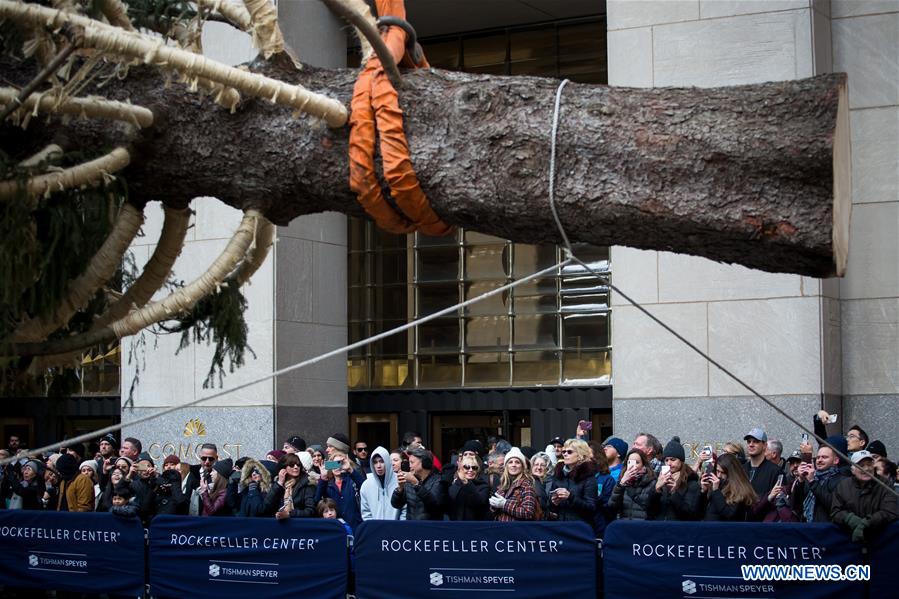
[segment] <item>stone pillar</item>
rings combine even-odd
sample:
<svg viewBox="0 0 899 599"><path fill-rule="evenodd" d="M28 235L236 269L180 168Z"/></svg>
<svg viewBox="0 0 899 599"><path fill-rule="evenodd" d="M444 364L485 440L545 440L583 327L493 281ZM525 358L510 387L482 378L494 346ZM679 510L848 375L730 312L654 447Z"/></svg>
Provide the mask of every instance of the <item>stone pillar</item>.
<svg viewBox="0 0 899 599"><path fill-rule="evenodd" d="M846 276L840 283L842 313L844 430L857 423L874 439L883 440L893 461L899 453L899 429L896 425L896 413L899 406L899 141L899 5L899 1L834 0L831 6L834 70L848 72L852 155L853 210L851 223L849 263Z"/></svg>
<svg viewBox="0 0 899 599"><path fill-rule="evenodd" d="M812 415L825 404L838 410L841 396L839 284L795 275L771 274L684 255L614 246L611 255L616 285L802 422L811 424ZM716 86L801 78L830 71L830 18L827 3L802 0L756 2L699 0L641 1L608 0L609 84L624 86ZM800 431L622 299L613 295L613 413L615 433L630 442L638 431L653 432L664 442L677 433L685 444L693 445L739 439L753 426L763 425L771 438L781 439L789 452L799 445Z"/></svg>
<svg viewBox="0 0 899 599"><path fill-rule="evenodd" d="M247 354L245 367L226 375L222 388L228 388L346 344L346 221L344 215L329 213L299 218L287 227L278 227L276 243L266 261L243 291L248 301L249 344L256 356ZM173 452L196 463L193 453L201 442L216 442L223 457L262 456L291 434L299 434L313 442L346 427L346 361L339 357L323 363L142 424L124 427L123 436L137 436L156 459ZM192 344L177 353L180 335L156 336L146 333L123 342L122 419L126 422L166 407L184 403L214 393L218 388L202 388L211 360L213 346ZM279 7L280 24L286 39L305 64L329 67L346 65L346 38L341 25L320 2L281 0ZM191 206L195 212L183 252L174 269L174 279L188 281L204 271L223 247L241 219L241 213L212 198L196 198ZM203 35L205 55L230 64L244 63L256 57L248 36L224 24L208 23ZM162 210L158 204L149 205L145 234L132 248L139 268L149 259L162 224ZM138 380L129 404L129 391L136 376ZM209 110L223 110L210 102Z"/></svg>

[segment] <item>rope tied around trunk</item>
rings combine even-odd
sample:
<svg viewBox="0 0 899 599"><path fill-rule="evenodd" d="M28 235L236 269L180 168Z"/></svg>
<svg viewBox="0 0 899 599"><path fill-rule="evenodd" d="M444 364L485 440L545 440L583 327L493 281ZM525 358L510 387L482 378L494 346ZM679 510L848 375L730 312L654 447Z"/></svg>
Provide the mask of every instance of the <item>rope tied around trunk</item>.
<svg viewBox="0 0 899 599"><path fill-rule="evenodd" d="M361 71L355 84L351 105L349 149L350 187L365 211L382 230L396 234L418 231L434 236L445 236L453 233L455 228L445 223L433 210L421 187L412 165L408 144L403 127L403 116L396 89L390 81L380 60L373 55ZM417 62L407 50L407 33L405 28L391 24L382 36L391 53L400 65L415 68L429 68L423 53ZM404 20L406 15L403 0L376 0L379 15ZM375 168L375 149L376 137L380 140L383 174L388 184L393 204L383 194Z"/></svg>

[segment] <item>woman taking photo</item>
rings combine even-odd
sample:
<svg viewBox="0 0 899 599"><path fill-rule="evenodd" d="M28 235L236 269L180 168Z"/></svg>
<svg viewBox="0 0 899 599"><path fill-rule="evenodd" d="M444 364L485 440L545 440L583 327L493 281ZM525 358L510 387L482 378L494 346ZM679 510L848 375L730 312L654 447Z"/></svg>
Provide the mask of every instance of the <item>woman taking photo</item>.
<svg viewBox="0 0 899 599"><path fill-rule="evenodd" d="M652 520L654 516L653 503L653 496L655 480L655 473L644 453L639 449L632 449L626 454L625 467L622 471L618 482L613 491L608 506L619 519Z"/></svg>
<svg viewBox="0 0 899 599"><path fill-rule="evenodd" d="M207 483L204 477L200 479L199 494L201 501L200 516L229 516L234 515L226 504L228 480L233 469L233 463L231 459L215 461L211 475L211 482Z"/></svg>
<svg viewBox="0 0 899 599"><path fill-rule="evenodd" d="M11 484L12 492L21 498L21 509L26 510L43 510L42 500L45 490L44 481L39 475L43 469L39 461L31 459L22 466L20 478L13 480Z"/></svg>
<svg viewBox="0 0 899 599"><path fill-rule="evenodd" d="M542 520L542 512L534 486L534 482L528 468L529 462L519 448L513 447L505 456L503 470L497 490L494 496L489 499L489 503L494 516L494 520L501 522Z"/></svg>
<svg viewBox="0 0 899 599"><path fill-rule="evenodd" d="M703 495L707 498L707 507L704 520L717 521L745 521L748 513L758 498L750 483L738 458L726 452L719 457L714 474L710 473L703 474L701 478L701 487Z"/></svg>
<svg viewBox="0 0 899 599"><path fill-rule="evenodd" d="M698 520L701 515L699 478L685 462L685 453L679 438L674 436L666 446L663 454L665 463L654 487L654 500L658 503L656 520Z"/></svg>
<svg viewBox="0 0 899 599"><path fill-rule="evenodd" d="M121 469L115 467L110 469L107 484L100 497L97 507L97 511L102 512L109 512L113 506L112 502L113 492L117 485L123 482L125 476Z"/></svg>
<svg viewBox="0 0 899 599"><path fill-rule="evenodd" d="M298 454L288 454L282 459L281 468L266 497L264 513L269 515L274 514L277 519L294 518L310 518L316 516L315 488L310 482L307 474Z"/></svg>
<svg viewBox="0 0 899 599"><path fill-rule="evenodd" d="M586 442L576 439L570 439L563 444L562 461L556 464L549 490L549 510L548 519L564 521L581 521L593 527L597 498L596 470L592 452Z"/></svg>
<svg viewBox="0 0 899 599"><path fill-rule="evenodd" d="M448 490L448 515L450 520L463 521L475 521L486 520L490 515L488 500L489 496L489 489L486 479L480 476L482 464L479 458L475 456L462 457L458 463L455 475Z"/></svg>

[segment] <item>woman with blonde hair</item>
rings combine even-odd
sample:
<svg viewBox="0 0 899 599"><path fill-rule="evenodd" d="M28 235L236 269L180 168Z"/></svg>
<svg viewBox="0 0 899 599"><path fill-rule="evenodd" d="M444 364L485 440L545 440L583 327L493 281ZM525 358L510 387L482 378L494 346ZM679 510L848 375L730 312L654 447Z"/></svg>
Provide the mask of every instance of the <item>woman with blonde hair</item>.
<svg viewBox="0 0 899 599"><path fill-rule="evenodd" d="M489 502L496 521L502 522L542 520L542 511L534 485L534 480L529 470L529 463L527 459L518 447L514 447L505 454L504 466L499 485L494 496L490 498Z"/></svg>
<svg viewBox="0 0 899 599"><path fill-rule="evenodd" d="M561 461L556 464L549 490L550 494L548 519L564 521L582 521L592 527L595 513L597 499L596 468L591 449L585 441L570 438L563 445Z"/></svg>
<svg viewBox="0 0 899 599"><path fill-rule="evenodd" d="M469 455L461 458L457 466L456 473L448 489L448 508L447 512L450 520L461 521L482 521L487 519L490 514L488 501L490 493L486 478L481 475L483 464L477 455Z"/></svg>

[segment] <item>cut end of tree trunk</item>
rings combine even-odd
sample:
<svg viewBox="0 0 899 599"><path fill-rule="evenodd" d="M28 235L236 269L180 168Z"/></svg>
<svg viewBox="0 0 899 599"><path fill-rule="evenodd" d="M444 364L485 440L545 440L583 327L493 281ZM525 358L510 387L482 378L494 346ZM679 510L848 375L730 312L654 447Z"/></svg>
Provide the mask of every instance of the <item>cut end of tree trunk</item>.
<svg viewBox="0 0 899 599"><path fill-rule="evenodd" d="M844 79L838 90L839 95L837 117L833 143L833 192L834 196L833 217L833 251L835 271L834 275L840 277L844 276L848 260L850 221L852 204L851 188L851 155L848 94L848 82Z"/></svg>

